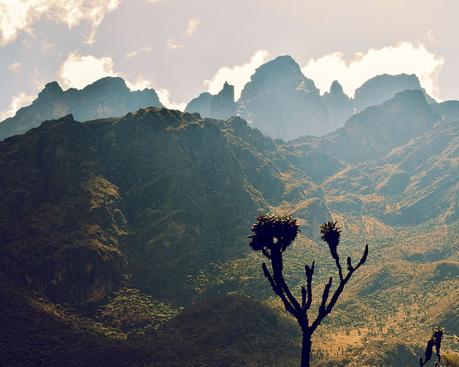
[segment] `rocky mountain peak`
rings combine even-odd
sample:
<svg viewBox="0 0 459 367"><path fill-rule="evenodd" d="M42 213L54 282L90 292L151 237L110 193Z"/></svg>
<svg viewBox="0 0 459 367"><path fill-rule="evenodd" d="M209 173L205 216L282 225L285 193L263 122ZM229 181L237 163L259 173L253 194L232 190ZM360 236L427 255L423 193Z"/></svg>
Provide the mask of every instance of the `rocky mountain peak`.
<svg viewBox="0 0 459 367"><path fill-rule="evenodd" d="M10 136L23 133L32 128L36 127L43 121L59 118L68 114L72 114L79 121L108 117L116 117L148 107L163 107L154 89L145 89L141 91L131 91L121 77L105 77L91 84L80 90L72 87L64 92L56 81L46 84L44 89L40 92L37 99L29 106L21 108L14 117L9 118L0 123L0 141Z"/></svg>
<svg viewBox="0 0 459 367"><path fill-rule="evenodd" d="M122 78L118 77L112 77L108 76L110 77L105 77L100 79L85 87L83 91L87 92L96 91L106 92L118 90L122 90L128 92L130 91L125 82Z"/></svg>
<svg viewBox="0 0 459 367"><path fill-rule="evenodd" d="M341 84L336 80L334 80L331 85L330 90L330 94L333 95L340 95L345 94L343 90L343 88Z"/></svg>
<svg viewBox="0 0 459 367"><path fill-rule="evenodd" d="M313 81L304 76L298 63L289 55L280 56L268 62L257 68L254 74L252 75L251 80L244 88L242 95L248 93L247 89L250 90L250 87L263 87L267 85L273 86L274 85L278 88L290 88L293 86L296 88L306 90L315 93L319 92Z"/></svg>
<svg viewBox="0 0 459 367"><path fill-rule="evenodd" d="M234 98L234 86L225 81L223 87L217 95L213 95L207 92L202 93L196 98L191 101L186 107L185 112L192 113L198 112L201 116L224 120L236 114L236 104Z"/></svg>
<svg viewBox="0 0 459 367"><path fill-rule="evenodd" d="M46 84L43 90L39 93L38 98L43 98L60 96L63 92L62 88L60 86L57 81L53 81Z"/></svg>

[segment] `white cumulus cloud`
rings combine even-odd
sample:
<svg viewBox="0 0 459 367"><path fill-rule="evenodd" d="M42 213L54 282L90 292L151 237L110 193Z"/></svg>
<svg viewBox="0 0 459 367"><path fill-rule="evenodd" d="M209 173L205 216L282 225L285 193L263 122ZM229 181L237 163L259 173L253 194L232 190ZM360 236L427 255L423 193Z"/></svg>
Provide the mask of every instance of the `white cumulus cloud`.
<svg viewBox="0 0 459 367"><path fill-rule="evenodd" d="M186 35L189 37L193 37L196 32L197 31L200 24L200 19L195 17L188 19L187 29L186 30Z"/></svg>
<svg viewBox="0 0 459 367"><path fill-rule="evenodd" d="M142 90L146 88L152 88L156 91L161 102L166 108L173 109L177 109L182 111L186 108L186 103L178 103L172 100L170 93L167 89L160 88L156 88L153 83L141 75L134 81L127 80L123 75L115 70L115 65L112 59L107 56L98 58L91 55L81 55L75 52L69 55L67 59L62 65L59 72L59 80L62 85L67 88L72 87L81 89L101 78L109 76L116 76L123 77L127 86L132 90Z"/></svg>
<svg viewBox="0 0 459 367"><path fill-rule="evenodd" d="M178 103L174 101L172 101L170 91L166 89L155 89L156 92L161 102L166 108L171 109L177 110L184 111L185 107L186 107L186 103Z"/></svg>
<svg viewBox="0 0 459 367"><path fill-rule="evenodd" d="M265 50L257 50L255 53L247 63L231 67L225 66L220 68L211 80L205 80L204 85L210 93L215 94L221 90L225 81L235 86L235 99L237 100L240 96L242 90L245 85L250 79L250 78L254 73L257 68L267 61L269 53Z"/></svg>
<svg viewBox="0 0 459 367"><path fill-rule="evenodd" d="M20 73L21 69L21 63L17 62L16 62L7 66L7 69L13 73L18 74Z"/></svg>
<svg viewBox="0 0 459 367"><path fill-rule="evenodd" d="M167 42L166 45L167 48L172 50L177 49L183 48L184 46L184 45L177 42L174 38L170 37Z"/></svg>
<svg viewBox="0 0 459 367"><path fill-rule="evenodd" d="M354 54L350 62L345 61L343 53L337 52L316 59L312 59L302 69L303 73L314 81L322 92L329 90L330 85L335 79L341 83L346 94L353 96L356 88L370 78L382 74L397 74L404 73L417 75L428 94L438 98L438 76L444 62L443 58L431 52L422 44L413 44L406 41L393 46L389 46L378 49L371 49L364 53L361 52Z"/></svg>
<svg viewBox="0 0 459 367"><path fill-rule="evenodd" d="M91 55L81 55L75 52L75 53L70 54L66 61L62 65L59 71L59 76L61 83L64 87L74 87L80 89L93 82L101 78L109 76L116 76L117 74L114 70L114 61L109 57L104 57L98 58Z"/></svg>
<svg viewBox="0 0 459 367"><path fill-rule="evenodd" d="M9 106L7 110L3 112L0 112L0 121L2 121L7 118L10 117L14 116L14 115L20 108L30 104L36 97L35 95L30 95L21 92L17 95L12 97L10 101Z"/></svg>
<svg viewBox="0 0 459 367"><path fill-rule="evenodd" d="M34 25L40 18L45 18L65 24L70 28L83 22L87 22L91 24L91 32L87 35L86 42L92 44L95 40L95 35L97 28L102 21L106 13L117 8L121 0L0 0L0 45L4 45L13 42L18 36L22 32L32 33Z"/></svg>
<svg viewBox="0 0 459 367"><path fill-rule="evenodd" d="M149 46L136 50L132 51L128 53L127 53L125 57L129 59L137 56L140 54L148 52L152 50L152 47L150 46Z"/></svg>

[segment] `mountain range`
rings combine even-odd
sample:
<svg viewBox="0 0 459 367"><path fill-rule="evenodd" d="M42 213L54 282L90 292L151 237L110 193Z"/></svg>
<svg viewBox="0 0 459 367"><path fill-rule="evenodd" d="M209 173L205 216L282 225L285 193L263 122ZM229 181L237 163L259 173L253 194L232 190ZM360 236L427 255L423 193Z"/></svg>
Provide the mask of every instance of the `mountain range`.
<svg viewBox="0 0 459 367"><path fill-rule="evenodd" d="M341 127L354 114L374 105L378 105L388 100L398 93L407 90L421 90L430 104L437 104L422 88L418 79L414 74L380 75L370 79L357 88L353 99L346 95L338 80L332 83L329 91L321 95L312 80L305 77L296 61L291 56L280 56L264 64L257 69L243 89L240 97L236 102L234 87L225 82L221 91L215 95L205 92L190 101L185 108L185 112L198 113L203 117L225 120L233 116L240 116L263 133L273 138L280 138L286 141L309 135L322 136L332 132ZM59 118L72 113L76 119L81 121L109 117L118 117L145 107L163 107L154 89L146 89L142 91L131 91L120 77L106 77L80 90L70 88L64 92L57 82L48 83L31 105L20 109L16 114L0 123L0 141L10 136L23 133L30 129L39 125L42 121Z"/></svg>
<svg viewBox="0 0 459 367"><path fill-rule="evenodd" d="M85 98L89 87L69 95L54 84L48 85L35 102L7 122L29 131L0 141L0 173L0 204L0 296L1 314L0 356L12 366L90 365L95 366L273 366L298 363L298 333L277 302L260 269L261 258L247 247L251 224L260 210L291 214L300 221L301 236L286 253L285 274L295 292L299 290L305 265L315 259L317 266L314 294L319 291L333 265L320 241L319 224L331 218L337 219L343 230L340 252L354 254L367 241L370 246L370 257L314 340L314 366L417 366L420 349L431 328L440 324L458 335L459 263L459 101L435 103L419 87L374 97L382 76L368 83L354 99L347 98L336 82L328 94L320 95L313 82L302 76L290 57L280 57L259 68L236 103L233 88L226 83L221 93L193 102L213 114L233 111L211 117L157 107L139 108L136 104L156 102L154 91L130 92L121 79L108 78L93 84L99 98ZM255 120L283 131L292 131L302 120L267 120L277 109L284 114L330 113L330 108L345 112L351 102L353 113L335 130L322 136L302 136L285 141L266 136ZM68 107L60 118L46 117L63 99ZM358 110L356 101L378 100L377 104ZM296 97L274 103L292 88ZM93 115L104 102L109 115ZM443 348L455 350L451 340L446 339ZM290 130L281 125L291 121ZM398 77L388 78L396 85ZM265 116L263 109L274 109ZM228 116L240 110L240 116Z"/></svg>
<svg viewBox="0 0 459 367"><path fill-rule="evenodd" d="M146 89L142 91L131 91L121 77L105 77L91 84L80 90L73 88L64 91L56 81L48 83L31 105L20 109L14 116L0 122L0 141L10 136L23 133L34 127L38 126L43 121L59 118L71 113L78 119L82 121L99 118L119 116L147 107L163 107L154 89Z"/></svg>

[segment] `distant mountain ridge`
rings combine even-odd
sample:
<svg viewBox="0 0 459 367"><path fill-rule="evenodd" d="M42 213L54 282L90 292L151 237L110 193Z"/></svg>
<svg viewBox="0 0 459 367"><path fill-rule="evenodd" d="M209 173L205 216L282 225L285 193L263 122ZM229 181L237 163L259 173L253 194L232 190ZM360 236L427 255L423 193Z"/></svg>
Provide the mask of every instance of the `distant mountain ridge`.
<svg viewBox="0 0 459 367"><path fill-rule="evenodd" d="M244 86L239 100L228 98L228 103L236 106L233 114L239 115L267 135L273 138L280 138L286 141L309 135L322 136L330 133L343 126L355 113L360 112L371 106L377 106L392 98L398 93L408 90L421 90L429 104L436 104L435 100L426 94L415 74L405 74L391 75L385 74L376 76L370 79L357 88L353 98L346 95L339 81L335 81L331 84L330 91L320 94L313 81L304 76L299 66L291 56L280 56L259 67L252 76L250 81ZM206 117L217 117L222 118L229 117L229 109L219 113L217 107L210 111L210 102L213 97L208 93L202 93L199 97L192 100L186 107L186 112L197 112ZM226 82L221 93L229 86Z"/></svg>
<svg viewBox="0 0 459 367"><path fill-rule="evenodd" d="M134 112L141 108L150 107L163 107L154 89L145 89L141 91L131 91L121 77L105 77L91 84L80 90L73 88L64 91L57 82L51 82L47 84L30 106L21 108L16 114L0 123L0 141L10 136L23 133L39 125L42 121L56 119L72 113L76 119L83 121L100 118L121 116L129 112Z"/></svg>
<svg viewBox="0 0 459 367"><path fill-rule="evenodd" d="M287 55L278 57L260 66L243 89L239 100L235 100L234 86L225 82L220 92L215 95L205 92L190 101L185 108L185 112L198 113L202 116L217 119L227 119L233 116L240 116L267 135L275 139L280 138L286 141L310 135L317 136L324 136L344 126L345 122L355 114L371 106L378 105L390 99L398 93L408 90L421 90L430 105L439 105L435 108L446 118L459 115L453 101L437 104L423 89L415 74L381 75L373 77L357 88L353 98L346 95L339 81L334 81L330 87L330 91L320 94L313 81L304 76L298 64L293 58ZM12 117L0 123L0 141L11 135L20 134L38 125L41 121L58 118L70 113L79 121L85 121L97 118L116 117L147 107L163 107L154 89L146 89L142 91L130 91L125 82L119 77L108 77L95 82L80 91L73 88L65 91L55 82L48 83L32 105L22 108Z"/></svg>

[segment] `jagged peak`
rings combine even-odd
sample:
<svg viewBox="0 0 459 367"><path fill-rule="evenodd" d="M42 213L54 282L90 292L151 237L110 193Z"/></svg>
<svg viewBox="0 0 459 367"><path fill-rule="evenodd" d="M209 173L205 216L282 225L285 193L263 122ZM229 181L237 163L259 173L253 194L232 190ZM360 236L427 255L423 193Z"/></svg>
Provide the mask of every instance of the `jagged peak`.
<svg viewBox="0 0 459 367"><path fill-rule="evenodd" d="M230 96L234 101L234 86L225 81L223 87L217 95L217 96L221 96L225 95L226 96Z"/></svg>
<svg viewBox="0 0 459 367"><path fill-rule="evenodd" d="M330 88L330 94L345 94L342 85L338 82L340 81L334 80L331 85Z"/></svg>
<svg viewBox="0 0 459 367"><path fill-rule="evenodd" d="M42 97L54 96L59 95L63 93L63 91L58 82L57 81L53 81L48 83L47 83L44 88L39 94L38 96L39 98Z"/></svg>

